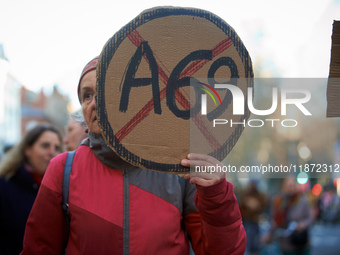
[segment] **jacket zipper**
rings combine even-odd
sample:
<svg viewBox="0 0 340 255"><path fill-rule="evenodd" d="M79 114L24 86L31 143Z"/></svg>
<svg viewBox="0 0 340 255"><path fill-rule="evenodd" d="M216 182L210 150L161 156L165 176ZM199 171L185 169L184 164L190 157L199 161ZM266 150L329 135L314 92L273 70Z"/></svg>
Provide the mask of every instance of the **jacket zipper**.
<svg viewBox="0 0 340 255"><path fill-rule="evenodd" d="M129 179L128 172L126 169L126 167L124 167L123 170L123 195L124 193L123 200L123 255L128 255L129 253Z"/></svg>

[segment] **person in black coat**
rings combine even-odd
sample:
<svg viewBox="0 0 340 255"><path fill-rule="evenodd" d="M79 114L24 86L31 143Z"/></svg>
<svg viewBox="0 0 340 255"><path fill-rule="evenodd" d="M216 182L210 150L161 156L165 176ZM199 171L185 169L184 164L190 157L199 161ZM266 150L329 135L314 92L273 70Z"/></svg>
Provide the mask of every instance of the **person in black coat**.
<svg viewBox="0 0 340 255"><path fill-rule="evenodd" d="M13 254L17 255L21 252L25 227L27 219L35 199L43 176L50 160L61 152L62 148L62 138L60 132L53 126L46 124L41 124L28 131L22 139L20 143L7 152L2 160L0 167L0 254L5 255L9 255Z"/></svg>

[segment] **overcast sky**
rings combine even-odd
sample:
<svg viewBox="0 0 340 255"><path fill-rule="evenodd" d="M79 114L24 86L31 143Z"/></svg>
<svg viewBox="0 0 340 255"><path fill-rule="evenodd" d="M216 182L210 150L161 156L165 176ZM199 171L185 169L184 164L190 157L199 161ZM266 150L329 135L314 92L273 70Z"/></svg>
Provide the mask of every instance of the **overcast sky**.
<svg viewBox="0 0 340 255"><path fill-rule="evenodd" d="M145 9L157 6L164 5L202 8L214 13L222 18L234 28L246 46L253 60L254 65L261 63L264 77L267 72L278 77L328 77L329 68L332 25L334 19L340 20L340 0L285 0L281 1L265 0L204 1L198 0L165 1L159 0L134 1L130 0L116 1L99 0L91 1L60 0L56 1L44 0L2 0L0 8L0 42L4 47L6 56L10 60L10 73L29 89L36 91L43 87L46 92L50 92L53 84L58 83L61 90L69 96L75 108L79 107L76 95L76 89L80 73L84 65L93 57L99 55L106 41L118 30Z"/></svg>

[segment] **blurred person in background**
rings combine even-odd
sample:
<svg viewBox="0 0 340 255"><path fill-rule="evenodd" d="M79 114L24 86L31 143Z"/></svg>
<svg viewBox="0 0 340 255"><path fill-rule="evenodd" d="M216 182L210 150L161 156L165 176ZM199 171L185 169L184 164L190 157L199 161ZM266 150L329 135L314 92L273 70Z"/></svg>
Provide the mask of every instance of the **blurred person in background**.
<svg viewBox="0 0 340 255"><path fill-rule="evenodd" d="M259 191L257 185L258 187L258 180L251 180L248 185L245 191L241 192L241 198L239 204L243 222L247 236L246 254L251 255L255 254L259 254L259 240L260 234L259 223L260 217L266 208L266 196Z"/></svg>
<svg viewBox="0 0 340 255"><path fill-rule="evenodd" d="M82 113L81 109L71 114L71 115L68 123L66 127L66 133L63 141L66 149L68 151L72 151L76 150L79 146L82 140L88 137L87 132L87 126Z"/></svg>
<svg viewBox="0 0 340 255"><path fill-rule="evenodd" d="M336 187L332 184L334 183L330 183L324 187L324 192L321 197L320 202L320 206L322 223L327 224L327 223L332 224L336 223L339 221L340 217L340 198L337 194L336 191Z"/></svg>
<svg viewBox="0 0 340 255"><path fill-rule="evenodd" d="M281 193L274 197L272 207L272 225L269 231L262 239L262 243L270 243L276 230L276 234L279 238L280 249L283 255L310 255L309 231L314 219L312 212L307 200L303 194L299 189L299 185L294 177L289 177L284 179Z"/></svg>
<svg viewBox="0 0 340 255"><path fill-rule="evenodd" d="M25 225L29 214L37 194L43 176L51 159L55 156L62 152L62 138L60 133L55 127L45 124L40 124L28 131L21 140L19 144L10 149L5 155L0 166L0 255L20 254L22 247Z"/></svg>

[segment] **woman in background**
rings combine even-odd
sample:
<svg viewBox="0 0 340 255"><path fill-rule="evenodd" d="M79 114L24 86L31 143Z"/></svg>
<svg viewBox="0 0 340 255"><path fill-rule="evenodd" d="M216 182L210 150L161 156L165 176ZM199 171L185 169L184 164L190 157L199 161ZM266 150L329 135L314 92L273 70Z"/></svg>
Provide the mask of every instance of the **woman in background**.
<svg viewBox="0 0 340 255"><path fill-rule="evenodd" d="M38 192L39 187L43 176L51 159L55 156L62 152L62 138L60 133L55 127L45 124L40 124L28 131L24 136L18 145L15 146L8 151L2 160L0 167L0 254L4 255L11 254L19 254L22 249L22 245L26 221Z"/></svg>

